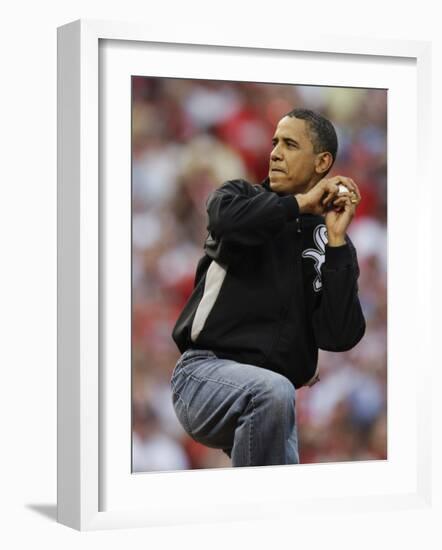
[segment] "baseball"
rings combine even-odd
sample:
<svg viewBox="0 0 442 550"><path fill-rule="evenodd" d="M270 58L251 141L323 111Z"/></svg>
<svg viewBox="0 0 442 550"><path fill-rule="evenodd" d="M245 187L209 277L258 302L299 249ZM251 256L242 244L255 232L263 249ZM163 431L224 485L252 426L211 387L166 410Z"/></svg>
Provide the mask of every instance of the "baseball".
<svg viewBox="0 0 442 550"><path fill-rule="evenodd" d="M339 184L338 187L338 196L340 196L351 193L350 194L352 204L356 204L357 203L357 199L355 194L353 191L349 191L349 189L343 184Z"/></svg>

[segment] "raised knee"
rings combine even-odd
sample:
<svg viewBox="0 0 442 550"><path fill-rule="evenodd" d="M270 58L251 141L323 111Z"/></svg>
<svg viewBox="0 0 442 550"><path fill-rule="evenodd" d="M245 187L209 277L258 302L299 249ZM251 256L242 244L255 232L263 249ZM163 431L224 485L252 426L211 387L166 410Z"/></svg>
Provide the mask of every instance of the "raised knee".
<svg viewBox="0 0 442 550"><path fill-rule="evenodd" d="M285 377L276 373L271 372L270 375L265 377L258 385L256 389L256 399L258 402L265 403L267 408L274 414L286 414L289 409L294 408L295 398L295 389L292 383Z"/></svg>

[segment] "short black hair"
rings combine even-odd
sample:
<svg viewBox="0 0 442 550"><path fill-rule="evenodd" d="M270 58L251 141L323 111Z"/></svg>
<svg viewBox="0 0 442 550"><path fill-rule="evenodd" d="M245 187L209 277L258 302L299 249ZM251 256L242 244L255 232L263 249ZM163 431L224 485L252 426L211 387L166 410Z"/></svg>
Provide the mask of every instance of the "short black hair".
<svg viewBox="0 0 442 550"><path fill-rule="evenodd" d="M328 152L332 155L333 159L332 166L336 158L338 147L338 141L335 129L332 123L327 119L321 115L311 110L299 108L295 108L284 116L287 116L305 120L307 125L315 153Z"/></svg>

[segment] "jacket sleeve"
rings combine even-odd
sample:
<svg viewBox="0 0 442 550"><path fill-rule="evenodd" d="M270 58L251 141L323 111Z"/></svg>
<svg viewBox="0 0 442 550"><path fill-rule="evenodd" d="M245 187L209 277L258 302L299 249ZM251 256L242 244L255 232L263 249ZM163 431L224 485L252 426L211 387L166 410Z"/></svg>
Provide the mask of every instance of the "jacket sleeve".
<svg viewBox="0 0 442 550"><path fill-rule="evenodd" d="M321 268L322 276L322 294L319 305L313 315L313 326L318 347L323 350L339 352L349 350L359 342L365 333L365 321L359 299L357 280L359 276L359 270L355 248L348 237L346 244L338 247L330 247L326 244L325 261Z"/></svg>
<svg viewBox="0 0 442 550"><path fill-rule="evenodd" d="M295 218L299 215L299 206L293 195L279 196L275 193L268 192L258 185L252 185L243 180L233 180L227 182L211 194L207 201L208 224L207 228L212 239L216 241L222 240L237 245L254 246L260 244L269 236L282 229L286 222Z"/></svg>

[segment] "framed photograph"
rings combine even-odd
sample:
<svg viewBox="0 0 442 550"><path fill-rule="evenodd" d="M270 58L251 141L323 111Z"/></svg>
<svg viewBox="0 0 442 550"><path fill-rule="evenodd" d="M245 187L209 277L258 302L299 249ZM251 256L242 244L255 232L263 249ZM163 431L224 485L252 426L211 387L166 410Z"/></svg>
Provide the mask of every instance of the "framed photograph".
<svg viewBox="0 0 442 550"><path fill-rule="evenodd" d="M423 237L430 232L430 212L415 209L416 181L426 182L429 116L430 44L421 42L375 41L343 37L282 39L274 43L199 43L197 37L159 36L140 25L78 20L58 29L58 521L80 530L290 517L329 508L343 514L355 508L365 512L429 506L431 495L429 400L425 390L430 380L430 242ZM353 349L340 354L320 351L321 383L296 391L300 464L233 468L231 457L220 449L207 448L188 436L173 411L170 380L180 353L172 338L172 329L194 286L195 271L207 236L206 200L223 182L240 178L258 186L267 177L276 125L293 107L319 112L332 121L338 136L339 149L333 173L355 178L363 197L349 230L360 263L359 294L367 325L364 339ZM305 255L312 268L316 250ZM410 212L416 220L410 231ZM407 315L400 308L406 301Z"/></svg>

